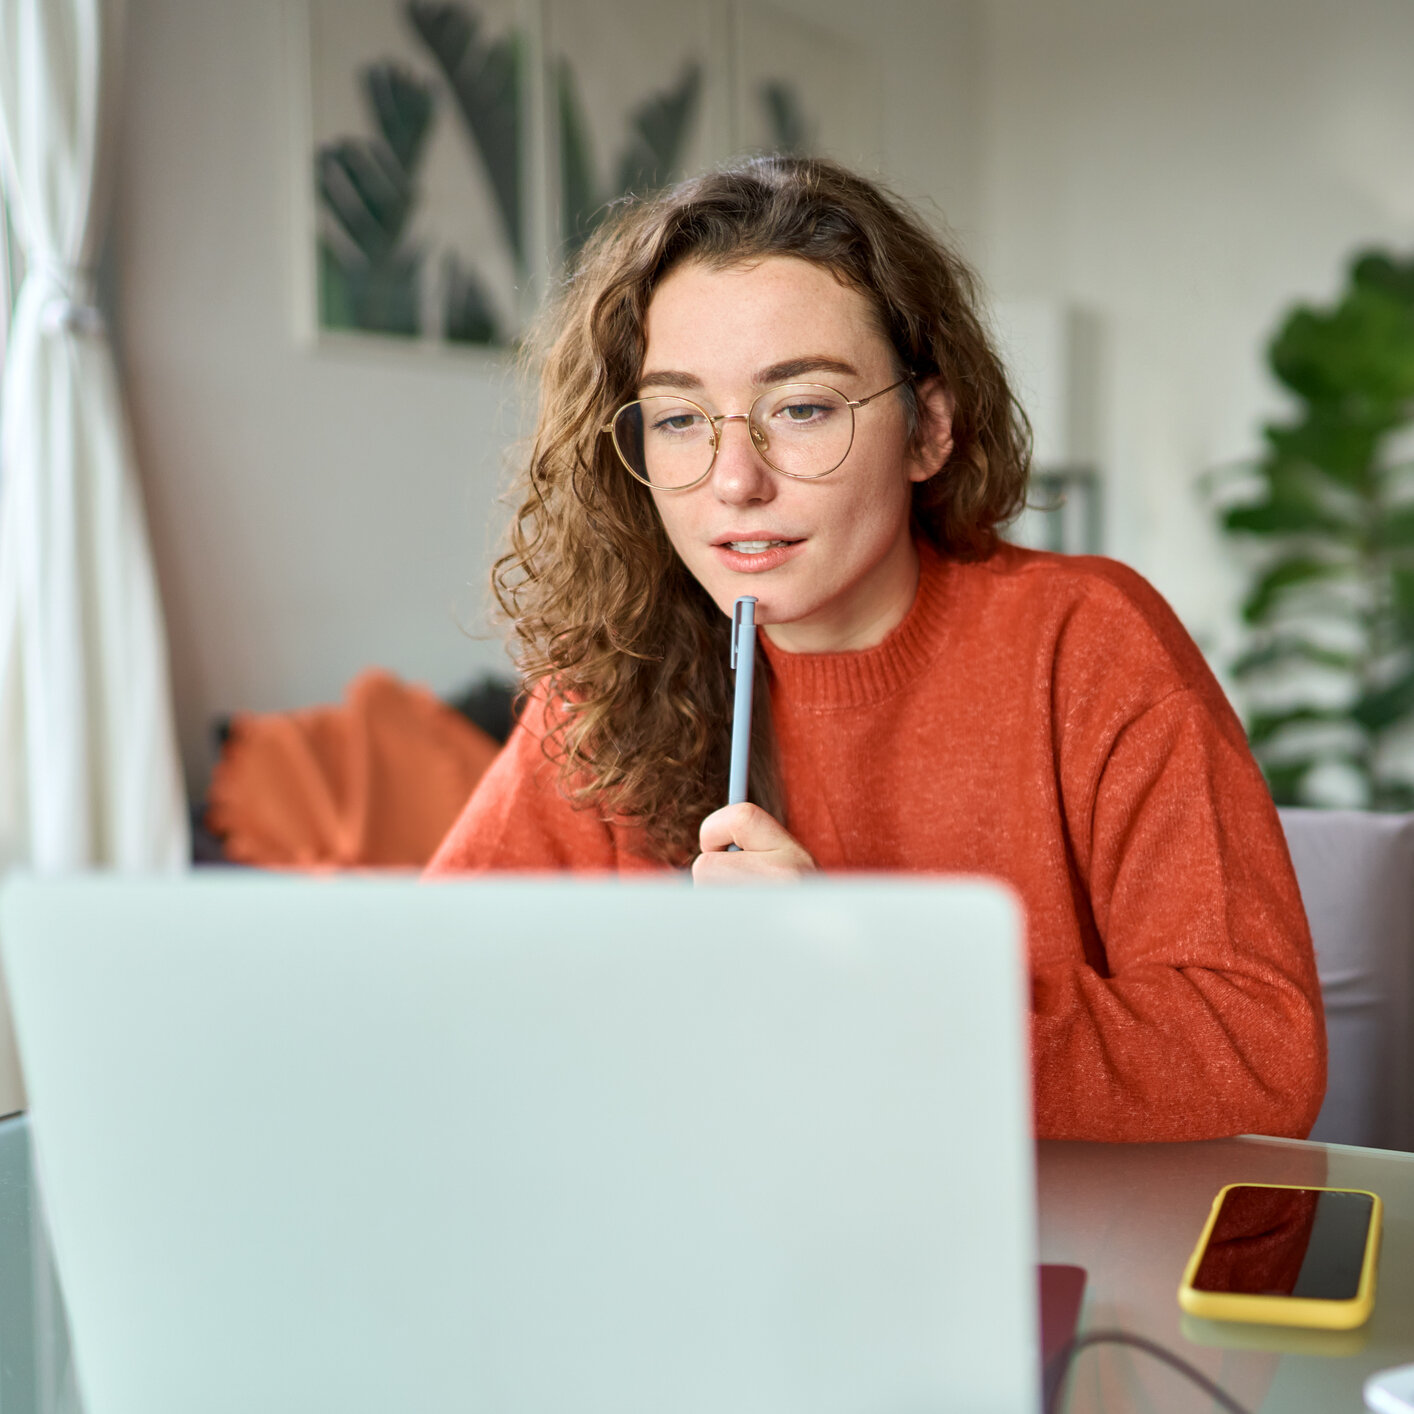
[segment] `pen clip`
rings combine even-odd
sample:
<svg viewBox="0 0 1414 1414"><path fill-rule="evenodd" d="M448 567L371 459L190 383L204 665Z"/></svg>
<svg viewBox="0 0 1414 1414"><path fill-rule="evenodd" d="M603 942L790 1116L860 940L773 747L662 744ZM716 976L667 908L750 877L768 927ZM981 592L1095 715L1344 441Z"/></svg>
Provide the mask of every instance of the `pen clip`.
<svg viewBox="0 0 1414 1414"><path fill-rule="evenodd" d="M732 670L737 670L741 632L745 621L745 606L749 604L752 608L750 621L754 629L754 607L757 601L753 596L743 596L736 599L733 607L730 658L730 666Z"/></svg>

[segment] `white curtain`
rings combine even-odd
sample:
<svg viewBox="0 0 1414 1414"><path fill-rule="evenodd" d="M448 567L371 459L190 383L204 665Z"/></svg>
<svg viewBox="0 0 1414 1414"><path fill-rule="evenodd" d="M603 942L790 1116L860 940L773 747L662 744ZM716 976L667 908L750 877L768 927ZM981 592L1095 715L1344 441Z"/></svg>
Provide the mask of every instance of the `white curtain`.
<svg viewBox="0 0 1414 1414"><path fill-rule="evenodd" d="M94 300L94 263L100 250L110 180L125 0L0 0L0 152L11 213L27 266L10 332L0 410L0 868L17 863L45 873L104 866L143 872L181 868L188 857L188 826L172 718L164 633L129 436L108 337Z"/></svg>

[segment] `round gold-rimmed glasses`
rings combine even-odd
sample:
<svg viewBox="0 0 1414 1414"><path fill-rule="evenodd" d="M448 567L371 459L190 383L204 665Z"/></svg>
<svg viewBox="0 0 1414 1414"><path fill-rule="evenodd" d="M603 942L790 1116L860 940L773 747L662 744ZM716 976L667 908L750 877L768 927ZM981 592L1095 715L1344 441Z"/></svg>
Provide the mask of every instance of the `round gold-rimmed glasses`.
<svg viewBox="0 0 1414 1414"><path fill-rule="evenodd" d="M689 489L706 479L715 464L726 422L746 421L753 447L767 465L782 475L801 480L819 479L836 469L848 456L854 437L856 410L912 380L908 374L872 395L852 400L827 384L793 383L768 389L757 396L746 413L714 414L679 394L652 395L623 404L599 432L610 435L620 460L635 478L654 489Z"/></svg>

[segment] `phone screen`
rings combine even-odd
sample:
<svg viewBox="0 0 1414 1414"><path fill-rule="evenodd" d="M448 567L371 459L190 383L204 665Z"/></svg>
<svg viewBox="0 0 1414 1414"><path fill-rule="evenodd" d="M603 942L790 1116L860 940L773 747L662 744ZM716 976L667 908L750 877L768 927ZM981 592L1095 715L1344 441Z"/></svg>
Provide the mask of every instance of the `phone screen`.
<svg viewBox="0 0 1414 1414"><path fill-rule="evenodd" d="M1236 1186L1225 1195L1192 1285L1202 1291L1326 1300L1352 1300L1357 1295L1373 1204L1369 1194L1347 1191L1251 1186Z"/></svg>

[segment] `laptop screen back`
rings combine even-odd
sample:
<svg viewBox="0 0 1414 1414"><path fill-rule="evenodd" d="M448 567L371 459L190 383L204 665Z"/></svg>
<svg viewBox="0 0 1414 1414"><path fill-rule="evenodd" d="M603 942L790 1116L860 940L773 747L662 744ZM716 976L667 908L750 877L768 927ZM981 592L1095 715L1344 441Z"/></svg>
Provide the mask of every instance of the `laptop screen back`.
<svg viewBox="0 0 1414 1414"><path fill-rule="evenodd" d="M683 884L509 880L447 884L230 878L164 883L87 880L9 885L0 918L40 1169L88 1414L417 1409L748 1414L1035 1410L1038 1389L1032 1155L1021 920L1011 896L988 884L855 880L782 888L700 891Z"/></svg>

